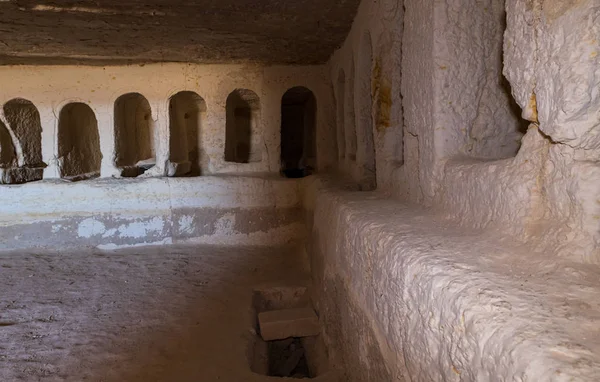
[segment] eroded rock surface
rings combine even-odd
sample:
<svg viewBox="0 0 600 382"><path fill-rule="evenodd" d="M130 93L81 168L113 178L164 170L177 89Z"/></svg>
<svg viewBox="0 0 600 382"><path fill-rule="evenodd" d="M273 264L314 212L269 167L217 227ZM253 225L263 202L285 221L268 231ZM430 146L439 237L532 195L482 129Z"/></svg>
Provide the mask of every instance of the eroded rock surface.
<svg viewBox="0 0 600 382"><path fill-rule="evenodd" d="M315 0L290 1L272 0L211 0L198 2L149 0L145 1L54 1L11 0L0 2L0 62L5 64L72 63L98 64L154 62L168 61L213 63L220 62L305 63L323 63L344 39L354 17L359 0Z"/></svg>

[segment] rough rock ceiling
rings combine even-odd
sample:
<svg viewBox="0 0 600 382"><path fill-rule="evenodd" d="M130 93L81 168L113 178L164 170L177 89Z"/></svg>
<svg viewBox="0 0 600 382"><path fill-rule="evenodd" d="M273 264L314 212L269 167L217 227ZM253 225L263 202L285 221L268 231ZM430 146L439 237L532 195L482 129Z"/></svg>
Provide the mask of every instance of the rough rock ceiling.
<svg viewBox="0 0 600 382"><path fill-rule="evenodd" d="M175 61L211 63L250 62L292 64L312 64L325 62L336 47L342 43L350 27L360 0L102 0L92 1L0 0L0 64L60 64L64 63L107 64Z"/></svg>

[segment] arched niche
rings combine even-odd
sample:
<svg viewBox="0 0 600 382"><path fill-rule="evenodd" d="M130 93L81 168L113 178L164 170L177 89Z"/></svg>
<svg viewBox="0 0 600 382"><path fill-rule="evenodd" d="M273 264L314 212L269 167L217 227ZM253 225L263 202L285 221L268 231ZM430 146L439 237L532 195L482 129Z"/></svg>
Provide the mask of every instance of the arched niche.
<svg viewBox="0 0 600 382"><path fill-rule="evenodd" d="M64 179L75 181L98 177L100 174L102 155L100 149L100 145L97 120L93 111L88 105L78 102L66 104L61 110L59 115L58 132L58 147L60 176Z"/></svg>
<svg viewBox="0 0 600 382"><path fill-rule="evenodd" d="M257 138L255 135L258 127L258 123L260 107L260 101L258 96L255 92L245 89L235 89L228 97L226 103L226 131L225 154L225 161L239 163L260 162L262 159L262 151Z"/></svg>
<svg viewBox="0 0 600 382"><path fill-rule="evenodd" d="M121 96L115 101L114 108L115 148L115 165L121 169L121 175L127 177L135 177L145 172L156 164L155 151L155 138L154 123L150 105L147 99L142 95L138 93L128 93Z"/></svg>
<svg viewBox="0 0 600 382"><path fill-rule="evenodd" d="M167 171L167 175L172 176L196 176L201 174L200 154L201 142L200 142L202 123L207 109L205 100L193 91L182 91L172 96L169 101L169 118L170 124L169 147L169 165Z"/></svg>
<svg viewBox="0 0 600 382"><path fill-rule="evenodd" d="M0 167L4 168L1 182L13 184L41 180L43 176L43 170L46 166L42 160L42 127L39 113L33 102L20 98L15 98L5 103L2 109L6 124L0 125Z"/></svg>
<svg viewBox="0 0 600 382"><path fill-rule="evenodd" d="M5 117L17 140L21 150L22 156L22 166L29 167L45 167L42 160L42 129L39 112L33 103L25 99L17 98L7 102L3 108Z"/></svg>
<svg viewBox="0 0 600 382"><path fill-rule="evenodd" d="M293 87L284 94L281 101L281 151L280 155L282 173L287 177L296 178L310 175L316 166L316 100L312 91L304 87Z"/></svg>

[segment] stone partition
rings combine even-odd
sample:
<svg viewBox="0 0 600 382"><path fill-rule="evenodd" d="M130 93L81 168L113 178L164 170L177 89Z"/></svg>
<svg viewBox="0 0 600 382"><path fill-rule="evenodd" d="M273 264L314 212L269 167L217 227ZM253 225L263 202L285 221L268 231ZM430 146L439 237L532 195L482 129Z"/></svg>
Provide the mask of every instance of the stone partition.
<svg viewBox="0 0 600 382"><path fill-rule="evenodd" d="M372 190L376 188L388 191L392 189L394 173L403 162L403 139L404 135L402 101L400 94L401 71L399 66L402 55L402 36L404 13L402 2L395 0L386 0L381 2L367 1L362 2L352 28L342 47L333 54L329 62L331 82L335 95L338 130L338 152L341 158L339 169L350 177L365 190Z"/></svg>

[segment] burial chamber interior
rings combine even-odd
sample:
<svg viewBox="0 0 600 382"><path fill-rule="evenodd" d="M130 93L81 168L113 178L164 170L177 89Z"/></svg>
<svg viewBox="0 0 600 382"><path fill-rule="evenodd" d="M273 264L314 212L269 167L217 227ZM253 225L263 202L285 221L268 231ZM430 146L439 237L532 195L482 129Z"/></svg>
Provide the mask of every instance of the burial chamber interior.
<svg viewBox="0 0 600 382"><path fill-rule="evenodd" d="M97 4L14 1L0 2L7 23L0 32L0 98L0 286L0 380L179 380L266 381L278 378L308 378L320 381L594 381L600 373L600 269L599 188L600 182L600 44L600 10L593 0L575 2L531 1L304 0L294 3L273 1L131 2Z"/></svg>

